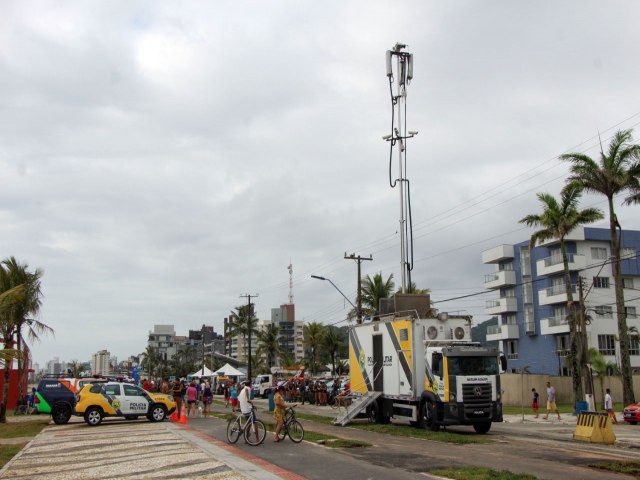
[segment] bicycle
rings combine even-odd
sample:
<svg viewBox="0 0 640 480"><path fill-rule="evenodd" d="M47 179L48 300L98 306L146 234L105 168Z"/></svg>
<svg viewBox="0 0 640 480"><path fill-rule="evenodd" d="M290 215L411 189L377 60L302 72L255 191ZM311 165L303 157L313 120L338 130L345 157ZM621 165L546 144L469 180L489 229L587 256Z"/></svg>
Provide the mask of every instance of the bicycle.
<svg viewBox="0 0 640 480"><path fill-rule="evenodd" d="M285 416L283 422L283 426L278 436L280 441L284 440L285 436L288 434L289 438L295 443L300 443L304 438L304 430L301 424L295 417L295 409L296 405L293 405L285 410Z"/></svg>
<svg viewBox="0 0 640 480"><path fill-rule="evenodd" d="M249 416L248 417L241 413L234 419L230 419L227 426L227 439L229 443L234 444L237 442L242 433L244 436L245 442L252 446L260 445L264 440L266 436L266 427L264 423L256 418L256 409L253 407ZM255 437L251 434L255 433Z"/></svg>
<svg viewBox="0 0 640 480"><path fill-rule="evenodd" d="M339 409L343 407L348 410L348 407L351 405L352 401L350 394L345 392L337 395L334 397L332 402L330 402L330 406L334 409Z"/></svg>

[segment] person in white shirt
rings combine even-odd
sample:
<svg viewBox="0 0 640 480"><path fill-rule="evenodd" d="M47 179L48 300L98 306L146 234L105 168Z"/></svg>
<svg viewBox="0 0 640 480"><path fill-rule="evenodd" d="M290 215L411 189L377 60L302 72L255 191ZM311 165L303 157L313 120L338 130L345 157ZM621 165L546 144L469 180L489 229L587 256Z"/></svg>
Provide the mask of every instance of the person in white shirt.
<svg viewBox="0 0 640 480"><path fill-rule="evenodd" d="M614 405L614 403L609 388L606 388L606 393L604 397L604 407L607 412L611 418L613 422L617 424L617 418L615 413L613 409Z"/></svg>
<svg viewBox="0 0 640 480"><path fill-rule="evenodd" d="M245 417L249 418L251 422L251 428L253 428L255 432L256 438L256 442L259 442L259 433L257 428L254 428L253 402L251 400L251 381L247 380L238 395L238 400L240 405L240 409L242 413Z"/></svg>

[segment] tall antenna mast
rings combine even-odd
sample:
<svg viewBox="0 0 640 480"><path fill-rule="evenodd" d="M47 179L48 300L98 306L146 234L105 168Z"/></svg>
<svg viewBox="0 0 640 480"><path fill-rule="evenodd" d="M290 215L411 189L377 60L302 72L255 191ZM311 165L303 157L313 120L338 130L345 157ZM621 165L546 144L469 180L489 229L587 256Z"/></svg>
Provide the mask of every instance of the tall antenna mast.
<svg viewBox="0 0 640 480"><path fill-rule="evenodd" d="M289 278L289 304L293 305L294 301L293 300L293 286L292 277L293 271L291 261L290 262L289 266L288 264Z"/></svg>
<svg viewBox="0 0 640 480"><path fill-rule="evenodd" d="M411 280L410 273L413 268L413 248L411 218L409 181L406 177L406 139L411 138L416 135L417 131L406 131L406 99L407 93L406 88L410 83L413 77L413 55L403 51L407 46L403 44L397 43L392 50L386 51L386 72L389 82L392 104L392 117L391 134L383 137L384 140L389 141L391 146L389 172L389 179L392 189L398 184L400 197L400 217L399 224L401 252L401 292L406 293L407 285L411 286ZM399 174L398 178L392 181L391 176L391 164L393 157L393 148L399 143L398 154L398 168ZM394 95L393 88L394 81L396 85L396 91ZM408 225L404 215L410 217ZM393 59L395 58L395 74ZM407 260L409 255L412 261Z"/></svg>

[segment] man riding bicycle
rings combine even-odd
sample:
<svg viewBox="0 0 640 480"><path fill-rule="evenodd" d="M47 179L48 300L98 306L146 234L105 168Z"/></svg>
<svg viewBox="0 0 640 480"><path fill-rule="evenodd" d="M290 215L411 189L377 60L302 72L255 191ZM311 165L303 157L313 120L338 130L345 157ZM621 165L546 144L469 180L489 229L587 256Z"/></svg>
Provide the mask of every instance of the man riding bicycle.
<svg viewBox="0 0 640 480"><path fill-rule="evenodd" d="M243 383L243 387L238 395L238 399L240 406L240 410L245 418L249 418L251 422L251 427L248 428L253 428L254 415L253 414L253 403L250 397L251 395L251 382L252 381L248 380ZM259 435L257 429L255 431L256 441L259 441Z"/></svg>

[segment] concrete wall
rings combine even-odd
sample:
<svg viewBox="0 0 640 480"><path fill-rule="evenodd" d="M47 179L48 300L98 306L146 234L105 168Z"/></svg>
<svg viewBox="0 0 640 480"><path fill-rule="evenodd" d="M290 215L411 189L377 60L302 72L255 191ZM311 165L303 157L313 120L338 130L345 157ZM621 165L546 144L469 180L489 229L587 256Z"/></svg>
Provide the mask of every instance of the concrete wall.
<svg viewBox="0 0 640 480"><path fill-rule="evenodd" d="M543 411L546 407L546 382L550 381L556 390L558 403L573 404L572 378L532 374L505 374L500 377L503 391L503 405L519 406L523 403L526 407L531 404L531 389L535 388L540 394L540 407ZM621 377L603 377L602 391L607 388L611 388L611 394L616 405L616 410L624 407L623 402ZM593 383L594 397L599 410L602 408L603 399L601 394L599 377L594 376ZM633 375L633 385L636 401L640 403L640 375Z"/></svg>

